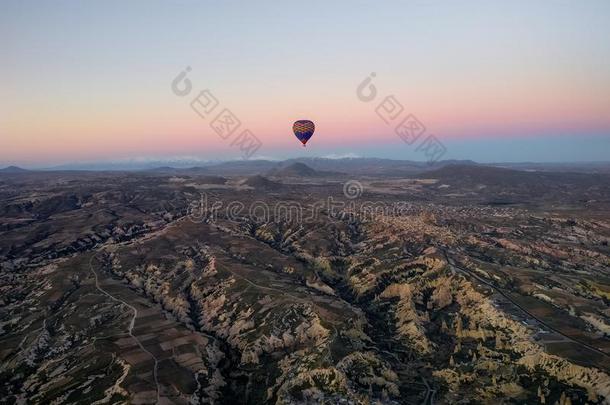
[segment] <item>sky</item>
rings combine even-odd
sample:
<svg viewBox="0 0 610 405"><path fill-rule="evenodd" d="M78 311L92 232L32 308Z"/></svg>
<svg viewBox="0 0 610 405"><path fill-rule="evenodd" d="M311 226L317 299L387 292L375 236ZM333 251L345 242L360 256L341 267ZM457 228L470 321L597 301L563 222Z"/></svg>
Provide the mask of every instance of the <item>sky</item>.
<svg viewBox="0 0 610 405"><path fill-rule="evenodd" d="M287 158L302 156L356 156L427 160L420 146L432 138L444 147L443 159L470 159L481 162L537 161L610 161L610 1L386 1L306 1L244 2L230 1L1 1L0 6L0 166L14 164L29 167L43 167L62 163L162 157L197 157L202 159ZM292 134L292 122L308 118L316 123L316 132L305 149ZM408 115L418 120L419 136L406 143L394 130ZM223 126L218 134L212 127L217 117L224 117L227 108L241 124L229 134ZM209 99L209 113L197 114L190 103ZM243 130L256 137L258 147L243 148ZM368 102L362 93L375 88L375 97ZM176 79L184 71L189 83ZM202 90L213 96L202 100Z"/></svg>

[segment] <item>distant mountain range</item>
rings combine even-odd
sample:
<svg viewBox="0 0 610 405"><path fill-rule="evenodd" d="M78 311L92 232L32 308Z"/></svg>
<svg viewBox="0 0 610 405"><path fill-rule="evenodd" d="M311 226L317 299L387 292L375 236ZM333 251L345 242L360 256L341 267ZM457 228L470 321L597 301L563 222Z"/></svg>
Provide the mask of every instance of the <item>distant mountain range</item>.
<svg viewBox="0 0 610 405"><path fill-rule="evenodd" d="M504 163L482 164L468 160L444 160L431 164L424 162L376 158L342 158L336 159L312 157L301 157L282 161L264 160L206 161L191 159L165 160L161 161L151 160L136 160L124 162L114 162L64 165L43 169L47 171L87 170L96 171L145 171L153 173L182 173L214 175L259 175L285 177L318 177L328 175L341 175L407 177L453 165L470 166L490 166L523 171L554 172L610 173L610 162L560 163ZM21 173L29 171L12 165L0 170L0 173Z"/></svg>

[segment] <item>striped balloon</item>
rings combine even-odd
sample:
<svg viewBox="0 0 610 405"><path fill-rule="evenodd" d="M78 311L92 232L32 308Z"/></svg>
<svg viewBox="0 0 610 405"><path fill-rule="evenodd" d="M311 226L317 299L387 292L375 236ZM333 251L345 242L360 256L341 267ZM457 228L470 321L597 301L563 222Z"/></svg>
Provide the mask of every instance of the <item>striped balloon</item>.
<svg viewBox="0 0 610 405"><path fill-rule="evenodd" d="M315 126L313 122L309 120L299 120L293 123L293 131L296 137L301 141L304 147L315 131Z"/></svg>

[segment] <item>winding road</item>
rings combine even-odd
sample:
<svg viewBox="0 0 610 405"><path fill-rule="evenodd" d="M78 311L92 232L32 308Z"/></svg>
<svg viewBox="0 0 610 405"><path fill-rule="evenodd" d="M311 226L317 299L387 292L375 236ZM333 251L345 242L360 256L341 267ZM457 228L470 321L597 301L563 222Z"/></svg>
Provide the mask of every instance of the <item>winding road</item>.
<svg viewBox="0 0 610 405"><path fill-rule="evenodd" d="M114 301L120 303L134 312L128 328L128 335L134 339L134 340L141 349L152 357L154 361L153 376L156 387L157 403L160 403L160 388L158 380L158 360L156 356L144 347L138 338L133 334L133 330L138 313L137 309L133 306L122 300L112 295L100 286L98 276L93 267L93 261L96 257L94 253L89 261L90 270L94 276L96 289L109 298Z"/></svg>

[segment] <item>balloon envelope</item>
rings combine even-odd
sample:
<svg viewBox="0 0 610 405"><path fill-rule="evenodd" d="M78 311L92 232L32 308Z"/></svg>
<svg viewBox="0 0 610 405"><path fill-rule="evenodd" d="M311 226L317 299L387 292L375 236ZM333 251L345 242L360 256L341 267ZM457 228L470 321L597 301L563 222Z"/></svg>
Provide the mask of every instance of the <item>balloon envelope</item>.
<svg viewBox="0 0 610 405"><path fill-rule="evenodd" d="M293 131L296 137L301 141L304 147L315 131L315 126L313 122L309 120L299 120L293 123Z"/></svg>

